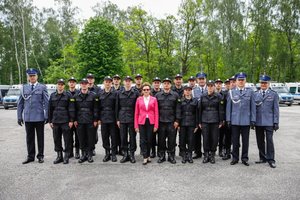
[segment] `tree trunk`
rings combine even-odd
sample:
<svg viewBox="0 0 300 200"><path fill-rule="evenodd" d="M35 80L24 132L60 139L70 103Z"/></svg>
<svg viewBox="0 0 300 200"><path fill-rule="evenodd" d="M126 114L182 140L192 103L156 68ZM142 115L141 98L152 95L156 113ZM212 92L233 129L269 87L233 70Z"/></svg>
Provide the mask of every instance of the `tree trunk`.
<svg viewBox="0 0 300 200"><path fill-rule="evenodd" d="M15 56L17 64L18 70L19 84L23 83L22 82L21 73L21 67L19 62L18 53L17 45L16 40L15 27L16 26L12 25L13 32L13 36L15 51Z"/></svg>

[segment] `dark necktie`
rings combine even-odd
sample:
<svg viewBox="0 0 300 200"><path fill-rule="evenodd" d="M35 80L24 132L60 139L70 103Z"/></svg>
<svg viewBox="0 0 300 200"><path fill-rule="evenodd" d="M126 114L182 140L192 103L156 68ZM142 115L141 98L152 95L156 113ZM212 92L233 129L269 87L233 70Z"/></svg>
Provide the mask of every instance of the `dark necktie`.
<svg viewBox="0 0 300 200"><path fill-rule="evenodd" d="M203 95L203 88L201 88L201 92Z"/></svg>
<svg viewBox="0 0 300 200"><path fill-rule="evenodd" d="M243 90L240 90L240 94L242 94Z"/></svg>
<svg viewBox="0 0 300 200"><path fill-rule="evenodd" d="M261 92L263 93L263 97L265 97L265 91Z"/></svg>
<svg viewBox="0 0 300 200"><path fill-rule="evenodd" d="M31 85L31 89L33 92L34 88L34 84Z"/></svg>

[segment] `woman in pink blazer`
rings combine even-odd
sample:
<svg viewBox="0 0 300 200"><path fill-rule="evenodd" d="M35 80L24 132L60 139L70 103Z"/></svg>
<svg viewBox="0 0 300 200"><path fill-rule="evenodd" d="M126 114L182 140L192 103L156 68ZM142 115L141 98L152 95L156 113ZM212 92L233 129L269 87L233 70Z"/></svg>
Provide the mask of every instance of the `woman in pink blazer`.
<svg viewBox="0 0 300 200"><path fill-rule="evenodd" d="M157 131L158 127L159 112L158 111L158 104L156 98L151 96L150 94L151 86L149 83L144 83L142 87L142 96L138 97L136 101L135 109L134 126L137 133L140 133L140 139L141 151L144 158L143 165L145 165L149 162L151 162L150 157L150 150L152 146L152 141L153 133Z"/></svg>

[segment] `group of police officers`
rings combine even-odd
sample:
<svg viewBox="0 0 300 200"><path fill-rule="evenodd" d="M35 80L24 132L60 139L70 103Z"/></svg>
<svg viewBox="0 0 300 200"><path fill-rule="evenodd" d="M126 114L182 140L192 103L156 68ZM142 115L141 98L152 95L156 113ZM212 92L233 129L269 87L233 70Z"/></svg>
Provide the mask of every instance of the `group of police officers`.
<svg viewBox="0 0 300 200"><path fill-rule="evenodd" d="M178 73L173 80L166 78L162 80L156 76L153 80L151 93L158 100L159 118L159 127L157 132L153 132L153 138L150 158L158 157L157 163L161 163L167 160L172 164L176 163L175 154L177 133L179 133L179 154L182 158L182 163L193 163L193 159L201 158L203 155L203 163L215 163L215 155L218 148L218 155L224 160L232 159L230 164L235 166L239 161L240 135L242 143L241 161L245 166L249 166L248 160L249 138L250 128L255 130L260 159L255 163L268 163L271 168L276 168L274 153L273 132L279 130L279 111L278 94L269 87L270 77L266 75L260 76L260 89L256 91L245 87L246 81L246 74L241 72L223 82L226 88L222 88L223 81L219 79L206 81L206 73L201 72L189 77L187 86L183 86L183 77ZM76 89L77 80L72 76L68 81L68 90L64 90L66 82L62 79L57 80L57 91L48 96L46 85L38 83L38 70L30 68L26 71L28 78L28 84L23 85L17 107L18 123L21 127L25 123L28 156L23 164L33 162L35 158L35 132L37 136L38 148L37 158L39 163L44 163L44 125L49 123L53 131L54 149L57 154L54 164L63 163L68 165L70 157L75 157L79 163L87 162L93 162L93 157L96 153L95 146L98 140L98 126L101 125L101 134L103 147L106 151L102 162L117 162L117 154L122 156L121 163L129 162L136 163L135 154L137 149L136 132L134 128L134 116L136 99L142 94L142 75L137 74L134 79L127 75L123 80L123 86L121 86L121 77L117 75L104 77L103 88L98 87L95 83L95 78L93 74L89 74L80 81L80 90ZM136 86L132 86L134 80Z"/></svg>

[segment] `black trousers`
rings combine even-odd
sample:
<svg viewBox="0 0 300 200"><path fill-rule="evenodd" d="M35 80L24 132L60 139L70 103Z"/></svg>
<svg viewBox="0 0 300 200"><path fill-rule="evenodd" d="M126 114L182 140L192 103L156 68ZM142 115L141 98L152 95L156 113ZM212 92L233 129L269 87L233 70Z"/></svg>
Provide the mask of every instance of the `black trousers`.
<svg viewBox="0 0 300 200"><path fill-rule="evenodd" d="M116 128L115 132L116 136L116 142L117 150L121 150L121 140L120 129L117 125Z"/></svg>
<svg viewBox="0 0 300 200"><path fill-rule="evenodd" d="M231 128L229 128L226 124L225 127L225 134L224 145L225 149L230 150L231 148L232 141L231 140Z"/></svg>
<svg viewBox="0 0 300 200"><path fill-rule="evenodd" d="M79 123L77 129L78 136L80 147L81 150L86 151L90 153L95 149L95 141L96 139L95 128L93 125L93 123L83 124L84 123Z"/></svg>
<svg viewBox="0 0 300 200"><path fill-rule="evenodd" d="M232 152L233 160L238 161L239 159L239 155L240 139L240 135L242 138L242 153L241 160L243 161L247 161L249 160L248 156L249 142L249 136L250 126L241 126L233 125L231 126L232 132L232 141L233 147Z"/></svg>
<svg viewBox="0 0 300 200"><path fill-rule="evenodd" d="M218 142L219 150L218 148L219 152L223 152L222 151L225 147L225 142L226 128L227 127L223 126L219 129L219 144Z"/></svg>
<svg viewBox="0 0 300 200"><path fill-rule="evenodd" d="M101 126L101 132L103 147L106 150L112 150L112 153L116 154L117 149L116 142L116 124L114 123L102 123Z"/></svg>
<svg viewBox="0 0 300 200"><path fill-rule="evenodd" d="M182 126L180 127L179 136L179 143L180 151L183 152L192 152L194 149L194 140L193 142L194 136L194 131L195 127L191 126Z"/></svg>
<svg viewBox="0 0 300 200"><path fill-rule="evenodd" d="M75 126L73 126L70 130L70 151L71 153L73 151L73 147L76 147L74 148L79 149L79 142L77 130Z"/></svg>
<svg viewBox="0 0 300 200"><path fill-rule="evenodd" d="M160 155L159 155L160 157L164 156L166 151L169 153L173 154L175 153L176 141L176 130L173 122L161 122L159 123L158 138L158 151ZM166 145L166 141L167 139L167 143Z"/></svg>
<svg viewBox="0 0 300 200"><path fill-rule="evenodd" d="M273 127L271 126L256 126L255 131L256 129L256 133L257 145L259 150L259 154L260 160L263 160L268 162L275 163L275 153L273 139ZM266 142L265 144L265 140L266 138ZM267 146L266 144L267 142Z"/></svg>
<svg viewBox="0 0 300 200"><path fill-rule="evenodd" d="M203 143L204 152L214 152L216 151L219 139L219 127L218 129L219 123L202 123L202 127Z"/></svg>
<svg viewBox="0 0 300 200"><path fill-rule="evenodd" d="M152 145L153 133L154 125L150 123L149 119L147 118L144 125L139 125L140 136L140 140L141 152L144 158L146 158L150 157L150 152Z"/></svg>
<svg viewBox="0 0 300 200"><path fill-rule="evenodd" d="M65 149L64 152L69 153L70 153L71 146L70 139L71 135L69 125L68 127L68 123L61 123L63 124L54 123L53 126L53 133L54 145L54 149L56 152L63 151L62 142L62 137L63 135Z"/></svg>
<svg viewBox="0 0 300 200"><path fill-rule="evenodd" d="M29 159L34 159L35 155L35 131L37 136L38 150L37 158L43 158L44 156L44 121L40 121L42 122L25 122L26 135L26 139L28 156Z"/></svg>
<svg viewBox="0 0 300 200"><path fill-rule="evenodd" d="M95 145L98 143L98 126L94 127L95 141ZM94 147L95 150L95 146Z"/></svg>
<svg viewBox="0 0 300 200"><path fill-rule="evenodd" d="M156 131L154 134L153 132L152 143L152 148L151 146L153 153L155 151L157 144L158 146L157 137L158 139L157 135L158 135Z"/></svg>
<svg viewBox="0 0 300 200"><path fill-rule="evenodd" d="M137 148L136 139L136 133L134 129L134 123L120 123L120 127L121 143L121 147L124 152L128 152L128 150L131 152L135 152ZM129 139L128 137L129 135Z"/></svg>
<svg viewBox="0 0 300 200"><path fill-rule="evenodd" d="M194 135L194 137L193 141L194 139L194 144L195 152L196 154L201 155L202 153L202 143L201 139L202 141L201 134L202 136L202 131L199 127L197 131Z"/></svg>

